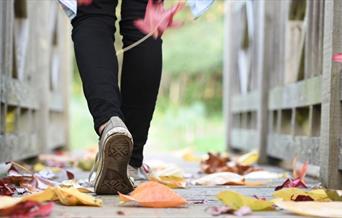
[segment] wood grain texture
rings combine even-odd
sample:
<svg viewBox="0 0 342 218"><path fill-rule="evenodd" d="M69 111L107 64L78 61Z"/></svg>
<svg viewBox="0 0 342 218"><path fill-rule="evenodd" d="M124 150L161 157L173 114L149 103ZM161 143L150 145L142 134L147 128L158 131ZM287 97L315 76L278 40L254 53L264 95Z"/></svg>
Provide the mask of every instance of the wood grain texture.
<svg viewBox="0 0 342 218"><path fill-rule="evenodd" d="M308 7L307 14L307 34L305 44L305 78L313 77L322 74L322 68L323 46L324 19L324 1L317 1L307 0L307 9Z"/></svg>
<svg viewBox="0 0 342 218"><path fill-rule="evenodd" d="M0 148L2 152L0 156L0 162L30 157L59 146L67 144L68 109L67 104L70 89L69 87L72 68L70 26L68 19L55 1L5 0L0 3L0 27L1 31L0 42L0 73L1 77L0 82L0 126ZM54 23L58 24L56 32L55 27ZM54 57L60 57L56 62ZM55 88L50 92L52 86Z"/></svg>
<svg viewBox="0 0 342 218"><path fill-rule="evenodd" d="M331 188L342 188L342 175L338 168L341 149L341 108L340 95L341 83L340 79L341 69L341 65L337 64L333 64L331 58L333 54L342 50L342 22L342 1L338 0L333 0L329 1L325 1L324 41L323 73L322 78L322 114L321 121L322 125L321 132L320 155L320 177L323 184L324 185Z"/></svg>
<svg viewBox="0 0 342 218"><path fill-rule="evenodd" d="M268 106L270 110L290 108L307 106L321 103L321 76L316 77L305 80L295 83L287 85L274 88L270 90L269 97Z"/></svg>

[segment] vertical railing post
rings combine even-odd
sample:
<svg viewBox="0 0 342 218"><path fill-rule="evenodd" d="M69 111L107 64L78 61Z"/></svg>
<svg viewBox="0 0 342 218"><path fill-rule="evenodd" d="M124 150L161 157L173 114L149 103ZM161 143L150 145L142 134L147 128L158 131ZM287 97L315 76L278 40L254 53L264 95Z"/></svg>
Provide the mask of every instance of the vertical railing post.
<svg viewBox="0 0 342 218"><path fill-rule="evenodd" d="M225 135L225 144L228 151L230 149L231 141L231 127L232 123L231 108L230 110L231 105L232 89L231 85L232 79L232 74L231 69L233 64L231 60L231 47L232 47L231 43L233 43L231 38L232 34L231 33L232 17L231 2L226 0L224 4L225 10L224 33L224 39L223 74L223 113L224 117L226 134Z"/></svg>
<svg viewBox="0 0 342 218"><path fill-rule="evenodd" d="M341 149L341 98L340 94L341 90L341 72L342 68L341 64L332 63L331 57L334 53L342 51L342 1L338 0L327 0L325 4L324 33L324 42L322 86L321 94L322 100L322 114L321 121L322 125L321 129L320 152L320 178L323 185L332 188L342 188L342 173L338 170L339 162L339 156Z"/></svg>
<svg viewBox="0 0 342 218"><path fill-rule="evenodd" d="M49 25L48 19L38 19L36 25L43 28L36 32L37 44L36 48L37 60L37 72L35 72L35 77L37 80L38 88L37 86L37 91L39 94L38 126L40 129L38 139L41 151L46 152L48 144L49 110L49 84L50 86L49 77L49 71L50 73L49 64L49 52L50 48L49 37L50 33L48 23ZM49 10L44 10L52 3L49 1L37 2L36 6L42 9L40 12L42 17L49 18Z"/></svg>
<svg viewBox="0 0 342 218"><path fill-rule="evenodd" d="M256 45L258 50L256 59L257 67L258 83L258 87L259 93L258 98L257 121L258 147L260 156L259 161L261 163L267 163L267 146L268 124L268 99L269 81L268 70L266 69L267 65L265 57L265 45L267 45L268 38L265 38L267 29L266 30L267 26L265 22L265 1L261 0L254 3L257 4L257 13L258 19L257 28Z"/></svg>

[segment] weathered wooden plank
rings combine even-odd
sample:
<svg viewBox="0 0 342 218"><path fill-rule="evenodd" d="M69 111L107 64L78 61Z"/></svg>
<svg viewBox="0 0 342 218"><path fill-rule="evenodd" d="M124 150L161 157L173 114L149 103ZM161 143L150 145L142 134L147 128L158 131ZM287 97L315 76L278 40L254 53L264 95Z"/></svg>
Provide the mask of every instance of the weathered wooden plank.
<svg viewBox="0 0 342 218"><path fill-rule="evenodd" d="M63 114L58 113L54 112L50 112L49 114L50 118L50 122L48 128L47 134L47 139L46 150L50 150L66 145L66 133L64 130L64 125Z"/></svg>
<svg viewBox="0 0 342 218"><path fill-rule="evenodd" d="M37 135L29 133L21 133L19 134L6 134L6 136L2 135L0 135L0 143L1 147L0 158L0 162L4 162L12 160L16 160L26 158L32 157L38 155L40 152L40 146L38 143L37 139Z"/></svg>
<svg viewBox="0 0 342 218"><path fill-rule="evenodd" d="M274 87L282 85L284 83L285 61L285 54L286 24L288 19L289 7L289 0L283 0L281 1L267 1L267 5L273 8L273 11L271 11L268 19L270 19L270 29L272 30L271 34L271 44L268 49L269 49L272 56L269 57L270 79L270 87ZM275 7L279 10L274 10Z"/></svg>
<svg viewBox="0 0 342 218"><path fill-rule="evenodd" d="M297 157L303 161L307 160L310 164L319 165L320 153L319 155L320 137L306 137L286 135L276 134L268 134L268 141L267 152L269 156L280 159L290 161L295 157Z"/></svg>
<svg viewBox="0 0 342 218"><path fill-rule="evenodd" d="M240 112L257 111L258 109L259 102L260 96L259 98L260 92L257 90L253 91L252 91L245 94L237 95L232 96L231 103L231 112L235 113Z"/></svg>
<svg viewBox="0 0 342 218"><path fill-rule="evenodd" d="M321 75L322 71L322 65L323 45L324 19L324 1L317 1L307 0L308 13L307 16L307 34L305 44L305 78L309 78L313 76Z"/></svg>
<svg viewBox="0 0 342 218"><path fill-rule="evenodd" d="M3 48L5 43L4 34L0 34L0 134L2 134L1 132L3 124L3 120L2 107L1 103L5 102L4 101L3 93L4 89L3 85L4 69L5 71L4 64L4 48ZM3 33L5 32L5 23L4 16L0 16L0 32ZM0 8L1 14L5 14L6 7L5 6L5 1L0 1Z"/></svg>
<svg viewBox="0 0 342 218"><path fill-rule="evenodd" d="M6 103L10 105L14 105L22 107L29 108L37 109L38 107L38 99L33 89L31 87L33 86L28 82L15 79L7 76L3 78L7 88L4 94L6 99Z"/></svg>
<svg viewBox="0 0 342 218"><path fill-rule="evenodd" d="M301 81L296 83L274 88L270 91L269 96L268 108L271 110L289 108L300 107L318 104L321 102L321 76L316 77Z"/></svg>
<svg viewBox="0 0 342 218"><path fill-rule="evenodd" d="M342 68L340 64L332 64L331 58L333 54L342 50L342 39L341 35L342 31L342 1L338 0L334 0L332 1L325 1L324 44L323 71L322 80L322 86L321 90L322 94L322 115L321 122L322 120L320 150L320 177L323 185L332 188L342 188L342 173L338 170L339 160L341 152L341 112L342 114L340 98L341 86L340 76Z"/></svg>
<svg viewBox="0 0 342 218"><path fill-rule="evenodd" d="M231 147L237 149L244 151L249 151L254 149L258 149L258 141L256 140L258 136L258 134L256 130L248 129L241 129L235 128L231 130Z"/></svg>
<svg viewBox="0 0 342 218"><path fill-rule="evenodd" d="M59 89L63 97L63 103L64 107L63 116L63 120L64 140L63 144L65 147L69 147L70 137L70 113L69 108L71 92L71 86L73 67L73 48L71 38L71 29L70 20L66 16L62 16L59 14L60 21L58 22L59 26L59 35L61 62L60 72L62 73L61 78L59 82ZM68 84L67 86L63 86L63 84Z"/></svg>
<svg viewBox="0 0 342 218"><path fill-rule="evenodd" d="M49 109L50 111L63 113L65 110L65 108L64 103L65 105L63 93L59 93L58 91L53 91L55 92L50 92Z"/></svg>

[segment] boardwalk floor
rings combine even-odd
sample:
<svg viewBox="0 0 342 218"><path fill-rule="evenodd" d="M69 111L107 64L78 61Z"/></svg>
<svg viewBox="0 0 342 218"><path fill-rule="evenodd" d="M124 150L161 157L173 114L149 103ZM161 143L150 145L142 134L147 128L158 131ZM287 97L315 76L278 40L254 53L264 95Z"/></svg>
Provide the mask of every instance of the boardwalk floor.
<svg viewBox="0 0 342 218"><path fill-rule="evenodd" d="M205 211L207 207L221 204L216 198L216 194L224 190L231 190L239 192L239 193L251 196L255 195L270 198L275 186L281 184L284 179L280 179L279 181L274 181L266 186L259 187L227 186L210 187L194 186L184 189L176 189L177 192L189 201L189 205L184 208L160 209L145 208L137 207L119 206L119 201L117 196L97 196L102 199L104 204L101 208L91 207L72 207L57 205L54 210L52 217L114 217L141 218L145 217L152 218L173 218L184 217L191 218L214 217ZM190 173L196 175L199 169L197 164L187 163L178 158L168 154L159 154L157 159L169 162L175 163L182 167L186 173ZM283 211L272 211L270 212L255 212L251 215L247 216L248 217L300 217ZM78 171L76 174L77 178L86 178L87 174ZM277 168L267 167L272 171L284 171ZM155 159L155 155L150 157L146 159ZM317 183L317 181L313 180L308 183ZM220 217L235 217L234 216L223 216L217 216ZM198 202L204 200L204 203L198 204Z"/></svg>

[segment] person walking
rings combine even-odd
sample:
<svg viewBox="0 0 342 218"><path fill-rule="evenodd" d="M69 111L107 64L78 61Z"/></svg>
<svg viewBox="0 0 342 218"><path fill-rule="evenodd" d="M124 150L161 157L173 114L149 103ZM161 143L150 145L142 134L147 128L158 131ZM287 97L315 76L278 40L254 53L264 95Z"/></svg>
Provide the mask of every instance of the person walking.
<svg viewBox="0 0 342 218"><path fill-rule="evenodd" d="M77 0L88 3L77 5L76 0L58 0L68 15L72 18L71 23L73 27L72 34L76 59L88 107L93 118L95 131L100 136L99 149L90 178L97 194L117 194L118 192L126 194L132 191L134 187L133 180L146 180L150 169L143 162L143 149L148 137L148 133L156 104L157 97L160 84L162 68L162 42L161 35L167 26L172 24L172 18L177 9L167 15L171 18L163 29L156 27L159 34L146 38L147 32L143 33L134 25L135 21L146 18L146 8L152 8L154 4L162 4L162 0L123 0L121 6L120 32L123 37L123 47L127 48L134 45L133 49L126 50L123 55L121 81L118 80L118 62L114 45L114 40L116 16L115 11L119 0ZM195 14L200 15L214 0L189 0L190 6ZM150 22L141 21L140 26L144 25L149 26Z"/></svg>

